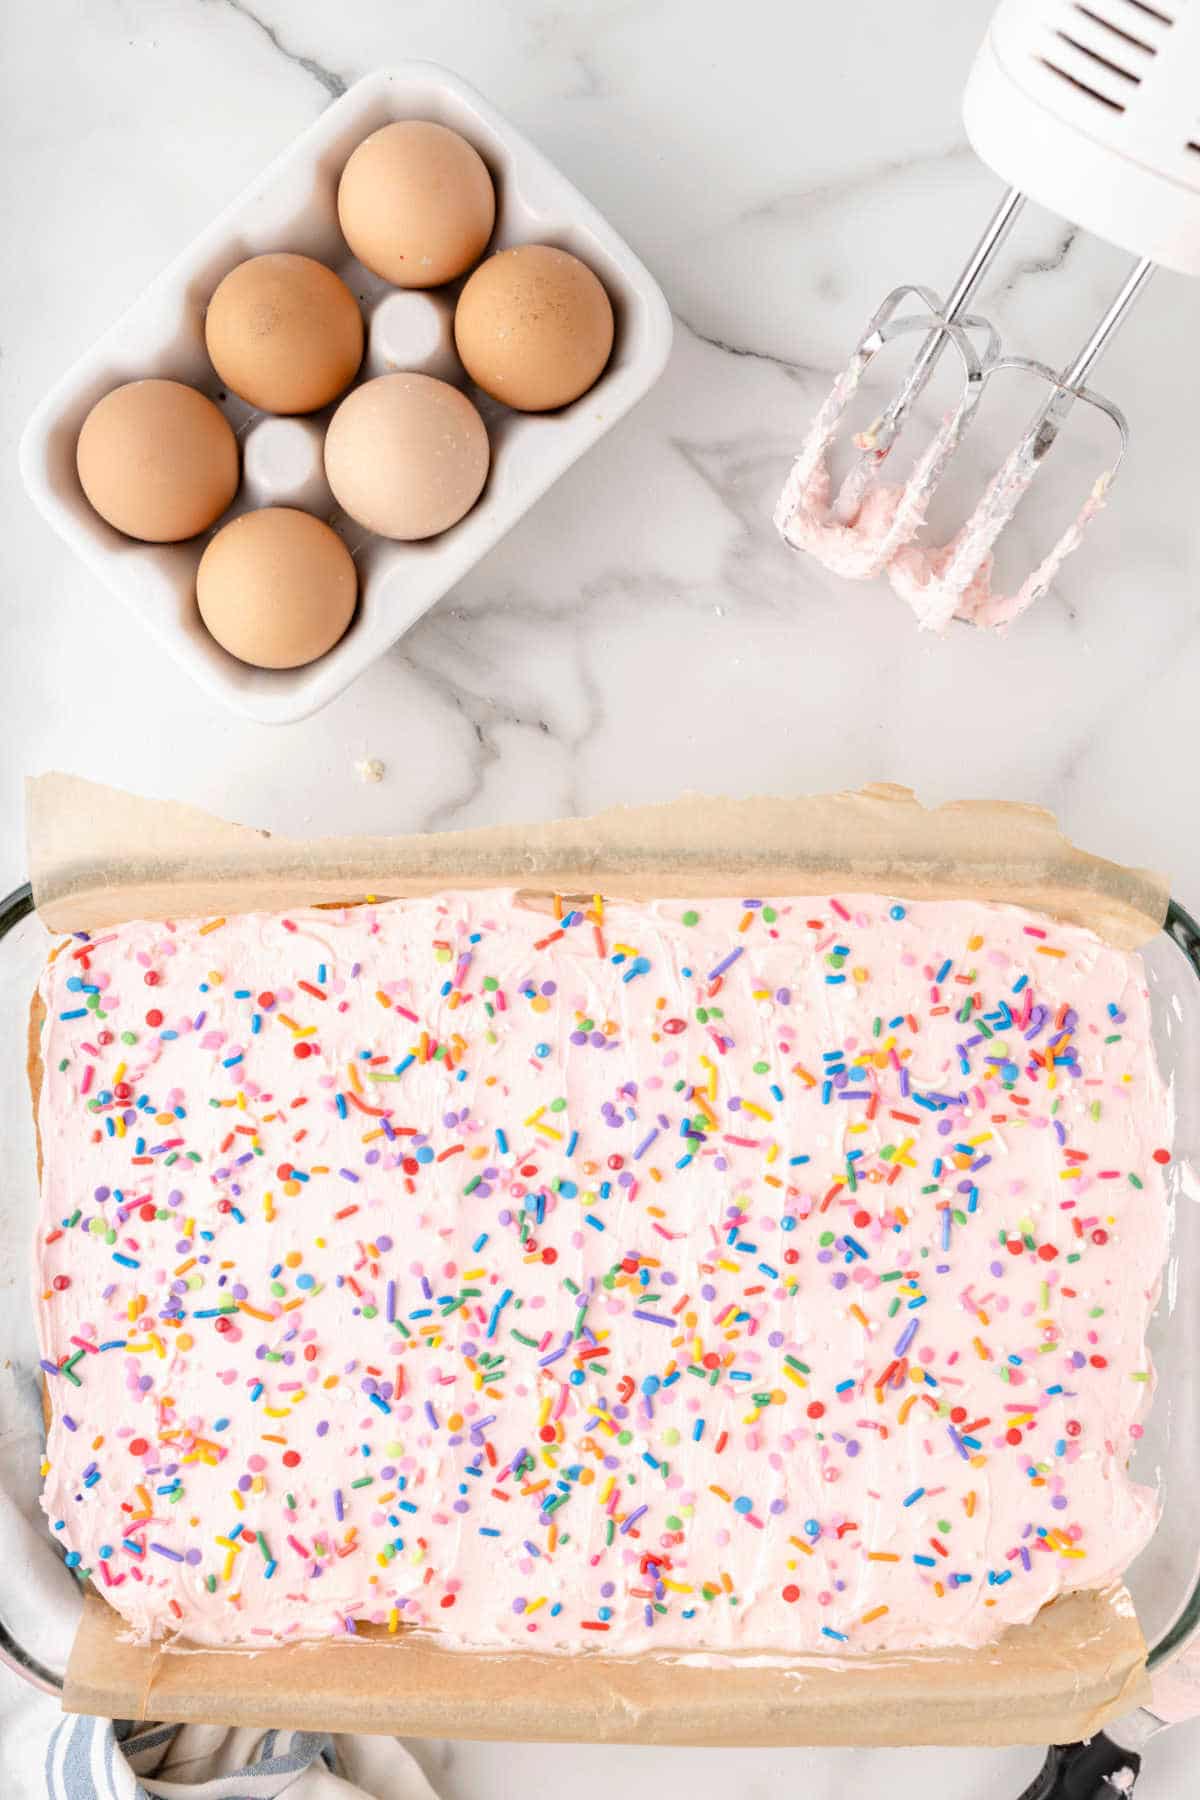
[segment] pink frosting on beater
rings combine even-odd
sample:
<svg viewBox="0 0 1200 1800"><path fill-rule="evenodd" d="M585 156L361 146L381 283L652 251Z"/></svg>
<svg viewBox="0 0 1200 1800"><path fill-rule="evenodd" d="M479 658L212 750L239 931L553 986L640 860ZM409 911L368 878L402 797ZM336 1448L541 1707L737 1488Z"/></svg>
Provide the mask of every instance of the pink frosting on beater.
<svg viewBox="0 0 1200 1800"><path fill-rule="evenodd" d="M434 1628L452 1647L853 1653L983 1643L1067 1589L1106 1582L1124 1569L1153 1529L1154 1496L1125 1470L1152 1381L1144 1340L1166 1250L1167 1099L1154 1062L1142 965L1086 931L1003 906L846 896L587 907L557 918L502 891L339 909L124 927L65 945L45 972L37 1309L52 1409L43 1505L66 1550L139 1635L239 1646L353 1631L355 1621Z"/></svg>
<svg viewBox="0 0 1200 1800"><path fill-rule="evenodd" d="M1073 520L1018 589L1006 595L992 586L994 561L990 548L998 521L1007 522L1037 473L1032 462L1014 453L989 489L985 500L958 534L945 546L926 546L914 540L923 523L925 485L919 473L905 486L876 482L867 489L858 514L852 523L841 523L832 515L830 470L823 454L815 461L801 453L776 510L776 524L791 546L806 551L833 573L855 580L885 572L894 591L910 605L921 628L943 632L954 619L1003 634L1050 586L1067 557L1077 548L1089 523L1105 505L1110 476L1099 480Z"/></svg>

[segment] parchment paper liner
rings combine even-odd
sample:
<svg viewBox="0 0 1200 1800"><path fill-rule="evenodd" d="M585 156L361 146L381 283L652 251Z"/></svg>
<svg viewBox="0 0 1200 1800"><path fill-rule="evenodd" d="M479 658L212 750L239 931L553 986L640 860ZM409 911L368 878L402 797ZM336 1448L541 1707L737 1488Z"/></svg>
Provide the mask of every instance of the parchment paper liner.
<svg viewBox="0 0 1200 1800"><path fill-rule="evenodd" d="M61 774L29 783L29 861L38 911L51 930L93 929L135 917L183 917L490 885L620 896L883 892L904 897L973 897L1021 904L1082 925L1128 949L1146 942L1163 926L1169 890L1161 877L1091 857L1069 844L1046 811L1005 802L961 802L926 811L907 789L877 785L858 793L795 799L685 799L668 805L611 810L590 819L422 836L292 841L221 821L190 807L138 798ZM427 1639L363 1628L357 1638L244 1653L128 1644L120 1616L95 1594L88 1595L67 1674L64 1709L112 1716L446 1737L700 1744L1003 1744L1077 1740L1148 1699L1144 1643L1126 1590L1119 1586L1067 1595L983 1649L844 1658L645 1656L631 1658L452 1652Z"/></svg>

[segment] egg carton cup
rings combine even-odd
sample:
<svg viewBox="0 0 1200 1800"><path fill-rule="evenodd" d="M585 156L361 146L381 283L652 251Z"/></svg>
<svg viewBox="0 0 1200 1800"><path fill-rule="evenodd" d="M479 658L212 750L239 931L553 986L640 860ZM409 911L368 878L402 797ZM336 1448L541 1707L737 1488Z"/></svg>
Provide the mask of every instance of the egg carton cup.
<svg viewBox="0 0 1200 1800"><path fill-rule="evenodd" d="M268 724L297 721L323 707L387 650L495 544L560 476L646 393L665 367L672 338L671 315L660 289L630 248L568 180L471 86L437 64L411 62L364 77L330 107L166 269L114 327L61 379L38 407L22 437L19 459L27 491L54 529L207 692L245 716ZM493 457L487 484L473 511L442 535L412 544L372 535L338 510L324 478L322 446L332 407L301 419L261 414L225 391L209 361L204 342L204 310L221 279L244 259L272 250L304 253L334 268L361 303L368 345L357 382L403 367L457 380L480 409L488 429ZM409 117L435 120L461 133L482 155L496 187L498 219L488 252L526 242L544 242L576 254L598 274L612 300L616 333L610 362L594 387L568 407L549 415L511 412L471 387L453 355L452 315L457 286L421 292L394 290L353 258L339 230L336 197L341 171L355 146L382 125ZM266 671L241 663L210 638L193 599L196 569L211 532L181 544L149 545L122 536L92 511L79 483L74 452L81 424L96 401L119 384L151 375L192 384L219 404L240 439L244 474L237 498L213 530L245 511L266 505L294 505L329 520L355 556L359 582L358 610L346 635L320 660L295 670Z"/></svg>

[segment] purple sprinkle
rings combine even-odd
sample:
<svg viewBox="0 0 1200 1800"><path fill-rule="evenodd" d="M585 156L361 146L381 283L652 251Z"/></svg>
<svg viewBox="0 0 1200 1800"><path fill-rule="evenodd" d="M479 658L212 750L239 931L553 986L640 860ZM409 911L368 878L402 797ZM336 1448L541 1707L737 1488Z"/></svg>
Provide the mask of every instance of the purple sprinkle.
<svg viewBox="0 0 1200 1800"><path fill-rule="evenodd" d="M906 1326L895 1346L894 1355L900 1356L905 1354L912 1342L919 1328L920 1323L919 1319L912 1319Z"/></svg>

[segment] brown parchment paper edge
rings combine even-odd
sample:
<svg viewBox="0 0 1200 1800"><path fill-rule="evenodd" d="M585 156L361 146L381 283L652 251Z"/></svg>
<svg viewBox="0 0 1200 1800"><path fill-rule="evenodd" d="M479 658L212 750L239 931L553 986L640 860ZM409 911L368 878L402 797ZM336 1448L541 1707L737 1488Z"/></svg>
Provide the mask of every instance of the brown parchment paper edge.
<svg viewBox="0 0 1200 1800"><path fill-rule="evenodd" d="M492 1740L724 1745L995 1745L1079 1741L1149 1698L1141 1638L1126 1591L1118 1587L1068 1595L988 1647L961 1653L924 1652L894 1657L807 1659L791 1667L759 1666L753 1657L727 1657L716 1667L700 1667L685 1657L542 1656L453 1651L416 1637L389 1639L374 1628L362 1628L357 1639L247 1653L194 1651L181 1655L122 1642L120 1619L98 1594L88 1593L70 1660L62 1705L68 1711L156 1720Z"/></svg>
<svg viewBox="0 0 1200 1800"><path fill-rule="evenodd" d="M144 799L66 775L45 775L28 783L30 869L38 911L52 931L95 929L133 917L181 917L495 885L649 898L664 894L882 892L903 897L972 897L1020 904L1087 927L1124 948L1144 944L1164 922L1169 889L1161 877L1092 857L1072 846L1043 809L985 800L924 809L908 789L877 784L860 792L794 799L689 797L662 805L613 809L589 819L394 838L285 839L222 821L191 807ZM451 1651L426 1638L362 1629L357 1640L239 1654L127 1643L123 1621L98 1595L88 1594L67 1672L64 1710L137 1718L482 1739L709 1744L999 1744L1078 1740L1148 1698L1144 1644L1128 1594L1120 1585L1067 1595L982 1649L846 1659L809 1657L791 1665L743 1654L706 1666L689 1656L567 1657Z"/></svg>
<svg viewBox="0 0 1200 1800"><path fill-rule="evenodd" d="M30 873L39 914L51 930L94 929L136 917L159 918L276 908L362 897L413 897L449 887L517 886L636 899L676 895L884 892L902 897L968 897L1026 905L1093 930L1121 947L1135 948L1155 934L1165 919L1169 888L1161 876L1101 859L1073 847L1043 808L992 800L958 801L926 809L907 788L884 784L829 796L732 798L691 795L656 805L611 808L592 817L410 836L289 839L219 820L193 807L141 798L71 776L47 773L27 783Z"/></svg>

